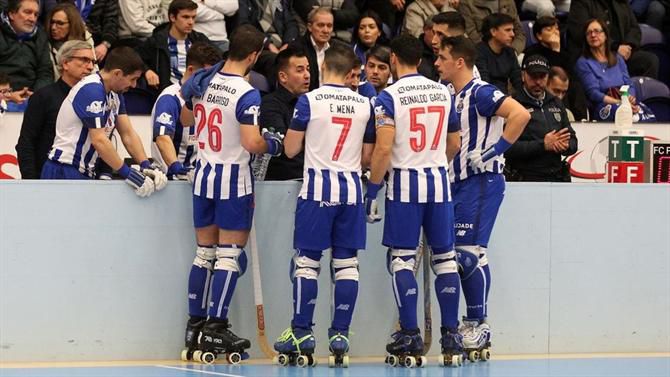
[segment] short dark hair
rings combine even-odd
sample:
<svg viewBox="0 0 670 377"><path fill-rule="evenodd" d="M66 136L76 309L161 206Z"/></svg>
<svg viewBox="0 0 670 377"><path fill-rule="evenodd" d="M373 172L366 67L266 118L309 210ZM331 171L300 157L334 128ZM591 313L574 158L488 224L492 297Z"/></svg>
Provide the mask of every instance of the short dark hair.
<svg viewBox="0 0 670 377"><path fill-rule="evenodd" d="M277 54L275 60L275 64L277 75L280 71L284 71L288 68L291 57L301 58L306 56L304 49L299 45L293 44L289 44L286 48Z"/></svg>
<svg viewBox="0 0 670 377"><path fill-rule="evenodd" d="M550 70L549 76L548 79L551 80L555 77L559 79L560 81L564 82L569 81L569 77L566 71L562 68L558 66L552 66Z"/></svg>
<svg viewBox="0 0 670 377"><path fill-rule="evenodd" d="M196 3L191 0L173 0L169 5L168 11L168 15L172 16L177 17L178 13L183 10L197 10L198 6Z"/></svg>
<svg viewBox="0 0 670 377"><path fill-rule="evenodd" d="M338 44L334 44L325 51L324 64L326 64L328 70L339 75L345 75L358 65L360 67L360 59L357 65L356 62L356 56L351 47Z"/></svg>
<svg viewBox="0 0 670 377"><path fill-rule="evenodd" d="M422 57L423 47L421 41L410 35L406 34L402 34L391 40L390 46L392 53L396 55L401 63L412 66L418 66Z"/></svg>
<svg viewBox="0 0 670 377"><path fill-rule="evenodd" d="M449 29L454 29L465 33L465 19L459 12L453 11L447 12L442 12L432 17L433 24L448 25Z"/></svg>
<svg viewBox="0 0 670 377"><path fill-rule="evenodd" d="M544 28L553 26L558 25L559 22L557 18L550 16L544 16L537 18L537 19L533 25L532 30L533 35L536 36L541 33Z"/></svg>
<svg viewBox="0 0 670 377"><path fill-rule="evenodd" d="M20 9L21 5L24 1L32 1L38 3L39 6L41 1L37 0L9 0L7 1L6 12L9 13L15 13Z"/></svg>
<svg viewBox="0 0 670 377"><path fill-rule="evenodd" d="M477 50L475 44L468 38L463 35L458 36L448 37L442 38L440 45L441 49L449 48L449 52L455 59L459 58L463 58L465 63L468 68L472 68L474 66L477 55Z"/></svg>
<svg viewBox="0 0 670 377"><path fill-rule="evenodd" d="M390 66L390 57L391 51L389 47L384 46L376 45L369 50L366 54L366 61L373 57L382 62Z"/></svg>
<svg viewBox="0 0 670 377"><path fill-rule="evenodd" d="M214 65L222 60L223 58L221 50L214 46L206 42L195 42L190 47L186 56L186 65L192 65L200 67L204 67L206 65Z"/></svg>
<svg viewBox="0 0 670 377"><path fill-rule="evenodd" d="M129 75L144 69L144 64L142 60L135 50L126 46L121 46L110 50L105 59L104 70L107 71L111 71L115 69L120 69L124 75Z"/></svg>
<svg viewBox="0 0 670 377"><path fill-rule="evenodd" d="M514 24L514 18L506 14L500 13L493 13L484 18L481 28L482 41L488 42L492 37L490 30L496 28L509 24Z"/></svg>
<svg viewBox="0 0 670 377"><path fill-rule="evenodd" d="M0 72L0 85L10 84L10 79L8 74L4 72Z"/></svg>
<svg viewBox="0 0 670 377"><path fill-rule="evenodd" d="M254 52L260 52L263 47L264 41L264 34L252 25L248 24L243 24L236 28L230 38L230 44L228 56L231 61L242 61Z"/></svg>

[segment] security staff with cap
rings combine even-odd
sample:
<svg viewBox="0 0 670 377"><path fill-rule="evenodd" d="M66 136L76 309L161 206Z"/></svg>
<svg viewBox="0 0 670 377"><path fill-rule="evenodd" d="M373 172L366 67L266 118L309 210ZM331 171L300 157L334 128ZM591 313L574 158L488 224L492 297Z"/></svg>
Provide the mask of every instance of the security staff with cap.
<svg viewBox="0 0 670 377"><path fill-rule="evenodd" d="M523 89L515 94L513 98L523 105L531 113L531 119L520 137L505 154L506 162L506 177L508 181L561 182L570 182L569 166L562 157L574 154L577 150L578 142L574 131L569 122L567 112L561 100L546 91L550 69L549 61L541 55L525 56L522 65L522 71Z"/></svg>

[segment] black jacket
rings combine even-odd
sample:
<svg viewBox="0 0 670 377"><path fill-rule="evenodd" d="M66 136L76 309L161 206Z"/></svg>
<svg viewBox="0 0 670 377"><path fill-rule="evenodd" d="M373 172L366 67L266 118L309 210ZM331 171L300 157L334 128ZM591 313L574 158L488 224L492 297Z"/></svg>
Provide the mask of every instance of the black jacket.
<svg viewBox="0 0 670 377"><path fill-rule="evenodd" d="M284 44L289 43L295 40L299 37L299 30L295 19L291 11L291 1L285 0L281 0L282 11L275 10L272 25ZM263 10L258 7L256 0L239 0L238 19L238 24L250 24L263 31L260 25Z"/></svg>
<svg viewBox="0 0 670 377"><path fill-rule="evenodd" d="M16 90L27 87L34 91L53 83L53 67L50 55L51 50L48 42L46 34L39 26L33 35L22 41L19 40L17 36L8 23L0 21L0 71L8 74L12 88Z"/></svg>
<svg viewBox="0 0 670 377"><path fill-rule="evenodd" d="M170 54L168 48L168 36L170 27L170 23L165 23L155 28L151 36L137 48L137 51L148 68L154 71L159 77L159 92L171 84L171 75ZM204 42L211 43L209 39L203 34L193 30L187 37L192 43L199 42Z"/></svg>
<svg viewBox="0 0 670 377"><path fill-rule="evenodd" d="M578 148L577 137L568 120L567 113L563 104L558 98L546 92L544 101L539 101L529 96L523 89L515 94L514 99L527 108L531 115L530 120L519 139L515 142L505 154L506 164L512 171L516 171L522 176L531 176L543 180L554 181L560 171L562 155L567 156L574 154ZM569 128L571 136L568 149L561 154L545 150L544 145L544 138L547 133L553 130L559 130L563 128Z"/></svg>
<svg viewBox="0 0 670 377"><path fill-rule="evenodd" d="M539 42L528 47L524 51L524 56L540 55L545 57L549 62L550 66L557 66L563 68L567 72L571 72L572 68L569 63L569 56L566 50L563 46L560 52L557 52L549 48L544 46Z"/></svg>
<svg viewBox="0 0 670 377"><path fill-rule="evenodd" d="M117 0L96 0L86 21L87 28L92 34L95 44L97 45L104 41L106 41L111 44L115 42L118 36L119 22L119 5Z"/></svg>
<svg viewBox="0 0 670 377"><path fill-rule="evenodd" d="M32 95L25 111L18 141L16 148L20 171L23 179L39 179L43 165L47 159L48 154L52 146L55 137L57 116L62 103L72 88L61 79L57 81L39 90Z"/></svg>
<svg viewBox="0 0 670 377"><path fill-rule="evenodd" d="M293 116L294 108L297 101L297 97L284 88L280 83L275 91L263 97L261 102L259 122L262 128L274 128L274 130L285 135L290 125L291 120ZM283 152L280 156L271 158L268 168L265 180L285 180L298 179L303 178L304 152L302 152L290 160Z"/></svg>
<svg viewBox="0 0 670 377"><path fill-rule="evenodd" d="M480 73L481 79L499 88L503 93L508 94L508 80L516 91L521 91L522 87L521 72L515 52L511 47L504 47L500 54L494 53L487 43L482 41L477 46L477 53L476 66Z"/></svg>
<svg viewBox="0 0 670 377"><path fill-rule="evenodd" d="M424 40L424 36L425 35L421 34L418 40L422 41L423 49L422 54L421 61L418 67L418 72L422 75L430 79L435 81L439 81L439 74L434 64L436 59L436 57L432 49L432 46L426 44Z"/></svg>
<svg viewBox="0 0 670 377"><path fill-rule="evenodd" d="M352 42L352 32L360 16L359 10L354 0L332 0L328 1L318 0L300 0L294 2L294 8L296 12L305 23L307 23L308 14L316 7L324 7L328 8L332 11L334 20L333 31L334 37L347 43Z"/></svg>

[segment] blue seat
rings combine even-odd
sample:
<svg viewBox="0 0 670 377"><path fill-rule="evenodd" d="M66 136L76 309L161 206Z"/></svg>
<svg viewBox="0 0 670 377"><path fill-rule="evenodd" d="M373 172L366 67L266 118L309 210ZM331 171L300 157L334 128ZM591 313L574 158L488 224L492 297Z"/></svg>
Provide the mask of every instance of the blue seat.
<svg viewBox="0 0 670 377"><path fill-rule="evenodd" d="M251 71L249 75L249 82L253 87L261 92L261 95L269 94L272 90L269 82L265 76L255 71Z"/></svg>
<svg viewBox="0 0 670 377"><path fill-rule="evenodd" d="M526 47L527 47L536 43L537 43L537 39L535 37L533 33L533 29L534 21L526 20L522 21L521 22L523 31L526 36Z"/></svg>
<svg viewBox="0 0 670 377"><path fill-rule="evenodd" d="M654 97L650 98L647 98L644 102L654 114L657 122L670 122L670 98L666 97Z"/></svg>
<svg viewBox="0 0 670 377"><path fill-rule="evenodd" d="M631 78L632 83L636 93L636 98L640 101L644 101L648 98L657 97L666 97L670 98L670 89L667 85L660 81L649 77L641 76L636 76Z"/></svg>
<svg viewBox="0 0 670 377"><path fill-rule="evenodd" d="M662 44L664 40L663 35L659 30L649 25L645 24L639 24L641 32L641 46L653 44Z"/></svg>

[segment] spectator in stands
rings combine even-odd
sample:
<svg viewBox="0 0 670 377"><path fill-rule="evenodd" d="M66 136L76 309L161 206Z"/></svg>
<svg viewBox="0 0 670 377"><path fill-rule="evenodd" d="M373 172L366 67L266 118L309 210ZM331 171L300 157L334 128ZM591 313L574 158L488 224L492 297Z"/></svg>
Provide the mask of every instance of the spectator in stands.
<svg viewBox="0 0 670 377"><path fill-rule="evenodd" d="M261 101L259 124L264 128L273 128L277 132L286 134L294 113L294 108L298 97L309 90L310 80L310 69L308 60L303 49L293 44L277 55L276 63L277 67L277 90L263 97ZM265 180L283 180L300 179L303 175L304 156L302 153L290 160L283 152L280 156L270 159Z"/></svg>
<svg viewBox="0 0 670 377"><path fill-rule="evenodd" d="M165 3L161 0L118 0L121 16L119 19L119 28L118 37L124 39L121 45L126 45L131 47L135 47L151 36L156 27L169 21L168 14Z"/></svg>
<svg viewBox="0 0 670 377"><path fill-rule="evenodd" d="M418 73L432 80L436 81L439 79L439 75L434 65L436 58L435 52L433 51L432 42L434 38L433 27L433 22L431 18L424 23L423 32L419 37L419 39L422 43L423 48L421 60L419 65L417 68Z"/></svg>
<svg viewBox="0 0 670 377"><path fill-rule="evenodd" d="M329 9L333 17L333 24L332 31L335 35L332 37L348 44L352 42L352 31L359 17L359 11L354 0L300 0L293 3L295 10L300 17L307 25L309 30L310 17L309 16L312 11L317 8L324 8Z"/></svg>
<svg viewBox="0 0 670 377"><path fill-rule="evenodd" d="M81 18L79 11L73 4L65 2L58 4L52 8L46 18L45 25L45 29L48 33L54 76L56 80L60 77L60 68L56 58L58 51L65 41L72 40L82 40L87 41L93 50L93 40L91 34L86 30L86 26Z"/></svg>
<svg viewBox="0 0 670 377"><path fill-rule="evenodd" d="M367 74L366 81L360 84L358 90L359 94L363 95L371 99L388 86L391 75L390 66L390 57L391 51L389 47L377 45L368 51L365 67Z"/></svg>
<svg viewBox="0 0 670 377"><path fill-rule="evenodd" d="M362 11L371 10L377 13L383 21L383 25L387 28L385 33L387 38L391 38L400 27L406 6L406 0L365 0L356 2L359 4L359 10Z"/></svg>
<svg viewBox="0 0 670 377"><path fill-rule="evenodd" d="M458 8L466 21L466 35L476 43L481 41L482 37L481 30L486 17L494 13L500 13L505 14L513 19L514 40L512 46L517 53L521 53L524 49L526 44L526 38L518 14L514 0L461 0L460 4Z"/></svg>
<svg viewBox="0 0 670 377"><path fill-rule="evenodd" d="M7 99L11 93L11 87L9 77L6 73L0 71L0 116L4 115L7 109Z"/></svg>
<svg viewBox="0 0 670 377"><path fill-rule="evenodd" d="M387 44L386 37L383 35L381 18L373 11L367 11L362 13L354 28L354 33L352 37L352 43L355 54L361 61L363 66L365 65L366 59L366 53L373 47L378 44ZM362 79L366 78L364 71L362 74Z"/></svg>
<svg viewBox="0 0 670 377"><path fill-rule="evenodd" d="M531 118L520 137L505 154L507 169L512 174L506 174L508 179L518 181L537 181L564 182L570 180L569 170L565 168L560 156L568 156L577 152L577 137L569 122L566 110L560 99L550 94L546 90L550 68L548 60L540 55L525 55L523 63L523 89L517 92L513 98L530 111Z"/></svg>
<svg viewBox="0 0 670 377"><path fill-rule="evenodd" d="M33 91L41 88L53 82L53 73L49 50L48 38L45 32L37 26L37 20L40 3L36 0L9 0L7 8L0 16L0 72L6 73L10 78L11 85L14 90L9 97L8 111L23 111L25 107L25 100Z"/></svg>
<svg viewBox="0 0 670 377"><path fill-rule="evenodd" d="M456 10L450 6L447 0L417 0L407 6L402 32L407 33L415 37L419 37L423 30L426 21L432 19L432 17L442 12L452 11Z"/></svg>
<svg viewBox="0 0 670 377"><path fill-rule="evenodd" d="M547 16L552 17L556 15L556 11L563 12L569 12L570 6L570 0L524 0L521 7L522 11L535 13L537 18Z"/></svg>
<svg viewBox="0 0 670 377"><path fill-rule="evenodd" d="M207 36L213 44L217 46L222 52L228 51L229 46L229 42L226 30L226 17L232 17L238 11L239 3L237 0L199 0L195 22L194 30Z"/></svg>
<svg viewBox="0 0 670 377"><path fill-rule="evenodd" d="M440 45L441 38L447 36L452 36L463 35L465 32L465 21L462 15L455 11L449 11L440 13L432 17L432 19L425 24L431 26L430 30L424 29L424 33L421 38L424 45L423 55L418 70L424 76L434 80L438 80L438 73L434 65L436 59L436 55Z"/></svg>
<svg viewBox="0 0 670 377"><path fill-rule="evenodd" d="M628 67L628 71L633 76L648 76L654 78L658 77L659 60L654 54L639 49L641 41L641 31L634 14L627 0L572 0L568 22L568 51L571 57L571 62L576 61L582 53L585 43L584 28L590 19L602 19L609 29L609 48L622 56Z"/></svg>
<svg viewBox="0 0 670 377"><path fill-rule="evenodd" d="M566 50L561 48L561 40L558 20L552 16L544 16L538 18L533 25L532 32L538 42L526 48L524 55L542 55L548 60L551 66L558 66L568 70L569 66L569 56Z"/></svg>
<svg viewBox="0 0 670 377"><path fill-rule="evenodd" d="M508 84L511 84L516 91L522 90L522 85L521 74L517 58L514 50L511 46L514 39L514 20L511 16L500 13L493 13L485 18L481 29L482 41L477 45L478 55L476 61L476 65L481 75L481 79L496 86L504 93L508 93Z"/></svg>
<svg viewBox="0 0 670 377"><path fill-rule="evenodd" d="M266 35L267 39L265 46L254 66L254 70L263 75L269 78L275 76L275 59L277 54L291 43L299 38L299 30L295 19L292 13L292 2L288 0L239 0L238 21L239 24L251 24Z"/></svg>
<svg viewBox="0 0 670 377"><path fill-rule="evenodd" d="M307 31L303 37L298 42L304 50L309 62L310 76L310 85L309 90L317 89L320 85L320 73L325 54L330 45L334 19L332 12L329 8L315 8L308 14Z"/></svg>
<svg viewBox="0 0 670 377"><path fill-rule="evenodd" d="M68 94L71 88L83 78L93 72L94 66L94 51L88 42L80 40L71 40L63 43L56 56L60 77L56 82L38 90L31 98L23 118L20 134L16 148L20 171L23 179L39 179L41 171L54 140L56 129L56 120L62 103Z"/></svg>
<svg viewBox="0 0 670 377"><path fill-rule="evenodd" d="M584 88L587 98L590 102L589 107L591 114L591 119L601 121L613 121L617 109L621 102L621 96L619 90L622 85L629 85L629 99L634 113L643 118L645 113L636 102L635 93L623 56L612 51L609 47L609 30L604 20L592 19L587 21L582 33L584 39L582 56L577 60L575 70Z"/></svg>
<svg viewBox="0 0 670 377"><path fill-rule="evenodd" d="M638 21L645 23L659 30L663 30L663 22L669 7L670 7L670 2L664 2L657 0L629 0L632 10Z"/></svg>
<svg viewBox="0 0 670 377"><path fill-rule="evenodd" d="M549 75L547 87L547 91L554 96L561 100L566 108L567 115L570 122L574 122L575 118L571 110L567 106L565 98L567 94L569 86L569 78L565 70L558 66L552 66Z"/></svg>
<svg viewBox="0 0 670 377"><path fill-rule="evenodd" d="M199 42L211 43L205 35L193 30L197 9L197 4L191 0L172 0L168 10L170 22L155 28L151 37L139 46L138 52L148 68L144 75L149 86L161 90L174 83L179 83L186 69L186 54L192 43Z"/></svg>

